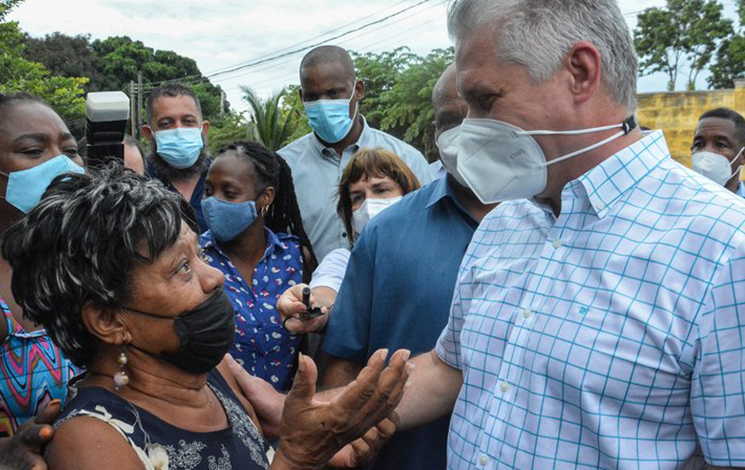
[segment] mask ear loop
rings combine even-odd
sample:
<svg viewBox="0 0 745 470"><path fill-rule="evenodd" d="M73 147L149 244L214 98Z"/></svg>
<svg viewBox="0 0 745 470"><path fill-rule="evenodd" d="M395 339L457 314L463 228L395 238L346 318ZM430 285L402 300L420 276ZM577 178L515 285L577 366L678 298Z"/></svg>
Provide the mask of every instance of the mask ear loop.
<svg viewBox="0 0 745 470"><path fill-rule="evenodd" d="M633 115L620 124L599 127L588 129L573 131L526 131L522 133L525 135L578 135L592 133L621 128L621 131L607 138L588 147L576 151L544 163L546 167L591 151L603 146L621 137L629 134L637 126L635 118Z"/></svg>
<svg viewBox="0 0 745 470"><path fill-rule="evenodd" d="M725 186L730 182L732 178L740 174L744 165L744 164L741 163L737 168L738 169L728 177L725 183ZM730 162L730 165L736 161L742 155L744 150L745 150L745 147L742 147L741 149L736 155Z"/></svg>

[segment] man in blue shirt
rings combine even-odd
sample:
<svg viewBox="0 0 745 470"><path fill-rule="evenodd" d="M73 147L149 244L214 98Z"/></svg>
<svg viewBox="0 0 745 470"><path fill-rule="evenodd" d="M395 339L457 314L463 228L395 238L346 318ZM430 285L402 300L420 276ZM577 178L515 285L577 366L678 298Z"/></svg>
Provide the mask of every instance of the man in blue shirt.
<svg viewBox="0 0 745 470"><path fill-rule="evenodd" d="M451 174L411 194L370 221L355 245L344 280L328 323L324 351L330 356L327 369L322 382L324 386L341 386L353 380L376 348L408 349L415 355L431 350L447 322L452 295L461 259L481 218L493 207L481 204L472 192L457 182ZM446 446L449 420L448 416L425 426L396 434L383 450L374 465L376 469L434 470L446 468ZM452 65L442 76L433 93L436 135L459 125L465 115L466 105L456 92L455 69Z"/></svg>
<svg viewBox="0 0 745 470"><path fill-rule="evenodd" d="M433 180L426 161L420 152L408 144L388 134L368 126L365 119L359 112L359 104L364 96L365 88L362 81L356 79L353 61L347 51L335 46L324 46L311 50L303 59L300 66L301 98L304 103L308 119L313 131L291 143L278 151L292 169L293 179L303 223L319 262L331 251L338 248L349 248L349 239L336 212L338 185L340 177L351 158L360 148L384 148L398 155L411 169L423 186Z"/></svg>
<svg viewBox="0 0 745 470"><path fill-rule="evenodd" d="M153 89L147 100L148 123L142 126L142 134L150 140L153 151L146 161L146 174L159 180L190 203L195 212L196 220L201 232L207 231L207 227L202 214L201 203L206 175L211 163L205 148L206 138L209 127L209 121L204 121L198 96L189 88L176 83Z"/></svg>
<svg viewBox="0 0 745 470"><path fill-rule="evenodd" d="M706 112L700 117L694 134L692 146L692 168L699 173L715 181L736 194L745 197L745 190L740 177L742 167L745 160L745 118L735 111L727 108L718 108Z"/></svg>

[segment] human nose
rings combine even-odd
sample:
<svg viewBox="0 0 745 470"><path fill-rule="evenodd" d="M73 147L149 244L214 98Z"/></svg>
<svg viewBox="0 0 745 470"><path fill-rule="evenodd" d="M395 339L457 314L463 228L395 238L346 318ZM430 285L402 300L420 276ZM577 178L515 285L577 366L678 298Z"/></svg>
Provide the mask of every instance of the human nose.
<svg viewBox="0 0 745 470"><path fill-rule="evenodd" d="M200 281L203 292L208 293L212 292L222 287L224 283L224 274L219 270L213 267L203 260L202 263L202 271L200 274Z"/></svg>
<svg viewBox="0 0 745 470"><path fill-rule="evenodd" d="M711 143L707 143L703 148L701 148L702 151L706 151L718 154L721 154L721 150Z"/></svg>

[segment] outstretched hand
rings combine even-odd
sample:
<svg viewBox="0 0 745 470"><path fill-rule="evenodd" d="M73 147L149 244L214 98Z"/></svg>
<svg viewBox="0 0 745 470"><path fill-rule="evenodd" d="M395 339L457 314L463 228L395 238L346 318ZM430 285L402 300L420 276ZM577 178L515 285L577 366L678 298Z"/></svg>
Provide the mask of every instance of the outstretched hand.
<svg viewBox="0 0 745 470"><path fill-rule="evenodd" d="M399 422L399 416L393 411L391 416L385 419L380 422L361 437L343 447L329 462L329 466L337 468L360 468L372 462L376 458L383 446L396 432Z"/></svg>
<svg viewBox="0 0 745 470"><path fill-rule="evenodd" d="M53 400L46 407L34 420L20 427L15 435L10 438L0 439L0 470L46 470L47 466L42 456L44 446L52 439L55 430L51 425L60 413L61 407L59 400Z"/></svg>
<svg viewBox="0 0 745 470"><path fill-rule="evenodd" d="M390 417L403 396L404 386L408 378L407 362L411 352L399 349L391 358L386 368L385 361L388 350L379 350L371 358L355 380L342 389L329 401L325 402L315 399L317 374L317 369L313 361L307 356L300 356L298 369L293 386L285 401L280 428L280 442L276 457L287 462L291 468L320 468L327 464L345 445L363 436L362 442L356 442L357 447L345 451L332 463L344 466L357 463L357 458L369 454L364 447L377 448L382 441L379 428L372 428L379 423L384 427L384 437L393 432L390 425L381 423L386 418Z"/></svg>

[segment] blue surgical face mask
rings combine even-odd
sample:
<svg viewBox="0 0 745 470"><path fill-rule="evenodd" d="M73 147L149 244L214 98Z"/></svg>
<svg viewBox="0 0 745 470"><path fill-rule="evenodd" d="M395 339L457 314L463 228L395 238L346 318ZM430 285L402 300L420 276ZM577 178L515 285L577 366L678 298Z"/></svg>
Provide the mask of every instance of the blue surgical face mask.
<svg viewBox="0 0 745 470"><path fill-rule="evenodd" d="M77 173L84 173L84 169L75 163L65 155L59 155L29 169L8 173L0 173L8 178L8 182L4 198L7 202L25 213L29 212L36 206L54 178L64 173L72 172Z"/></svg>
<svg viewBox="0 0 745 470"><path fill-rule="evenodd" d="M189 168L196 163L201 153L204 146L201 127L183 127L181 128L170 129L155 132L155 139L157 154L169 165L178 169L184 169Z"/></svg>
<svg viewBox="0 0 745 470"><path fill-rule="evenodd" d="M320 100L309 102L304 102L305 111L310 125L318 137L325 142L332 144L338 143L348 135L354 123L357 113L357 105L355 105L355 110L352 117L350 117L350 104L354 94L348 99L326 100Z"/></svg>
<svg viewBox="0 0 745 470"><path fill-rule="evenodd" d="M221 242L227 242L233 240L255 222L258 216L255 201L248 201L237 203L225 201L212 196L203 200L201 204L202 210L206 221L209 228L217 240Z"/></svg>

